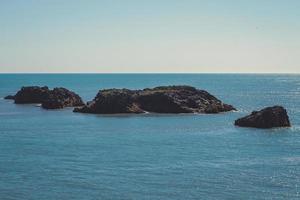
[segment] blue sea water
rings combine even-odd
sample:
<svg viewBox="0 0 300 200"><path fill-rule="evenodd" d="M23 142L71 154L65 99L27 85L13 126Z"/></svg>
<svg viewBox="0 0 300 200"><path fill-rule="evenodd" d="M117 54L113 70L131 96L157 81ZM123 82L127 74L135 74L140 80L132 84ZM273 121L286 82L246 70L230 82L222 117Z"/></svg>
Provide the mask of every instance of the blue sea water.
<svg viewBox="0 0 300 200"><path fill-rule="evenodd" d="M61 200L70 199L75 200L110 199L170 199L174 200L191 199L300 199L300 75L212 74L0 74L0 199ZM15 105L12 101L4 100L4 96L15 93L21 86L37 85L53 87L62 86L77 92L86 101L91 100L101 88L123 88L138 89L163 85L177 85L179 84L191 85L208 91L225 102L234 105L239 111L226 113L205 115L187 114L160 115L156 114L138 115L98 115L73 113L71 108L60 110L44 110L35 105ZM234 120L256 109L278 104L286 107L293 127L265 130L233 127Z"/></svg>

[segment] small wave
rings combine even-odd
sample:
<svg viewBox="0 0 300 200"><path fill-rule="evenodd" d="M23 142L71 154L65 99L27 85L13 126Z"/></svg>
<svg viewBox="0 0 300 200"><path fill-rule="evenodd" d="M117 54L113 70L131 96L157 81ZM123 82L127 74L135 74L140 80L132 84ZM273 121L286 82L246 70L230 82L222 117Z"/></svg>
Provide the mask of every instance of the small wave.
<svg viewBox="0 0 300 200"><path fill-rule="evenodd" d="M1 116L14 115L20 114L20 112L3 112L5 113L1 112L0 115Z"/></svg>
<svg viewBox="0 0 300 200"><path fill-rule="evenodd" d="M289 129L293 132L300 132L300 126L296 125L291 125L293 126Z"/></svg>
<svg viewBox="0 0 300 200"><path fill-rule="evenodd" d="M252 111L245 109L240 109L238 107L236 111L234 111L232 112L239 113L251 113Z"/></svg>
<svg viewBox="0 0 300 200"><path fill-rule="evenodd" d="M295 156L293 157L289 157L283 158L284 161L296 163L300 163L300 156Z"/></svg>

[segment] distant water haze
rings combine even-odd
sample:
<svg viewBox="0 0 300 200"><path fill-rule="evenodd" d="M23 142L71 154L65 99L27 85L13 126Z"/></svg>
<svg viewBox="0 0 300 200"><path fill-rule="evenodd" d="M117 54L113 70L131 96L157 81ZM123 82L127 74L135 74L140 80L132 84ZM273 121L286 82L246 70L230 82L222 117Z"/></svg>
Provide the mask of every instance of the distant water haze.
<svg viewBox="0 0 300 200"><path fill-rule="evenodd" d="M277 1L245 0L238 1L230 0L189 0L185 1L175 0L153 1L135 0L101 0L97 1L69 0L60 1L56 0L48 0L42 1L29 0L25 1L0 1L0 72L214 72L222 73L243 72L260 73L264 72L273 73L300 73L300 42L299 38L300 32L300 1L296 0Z"/></svg>

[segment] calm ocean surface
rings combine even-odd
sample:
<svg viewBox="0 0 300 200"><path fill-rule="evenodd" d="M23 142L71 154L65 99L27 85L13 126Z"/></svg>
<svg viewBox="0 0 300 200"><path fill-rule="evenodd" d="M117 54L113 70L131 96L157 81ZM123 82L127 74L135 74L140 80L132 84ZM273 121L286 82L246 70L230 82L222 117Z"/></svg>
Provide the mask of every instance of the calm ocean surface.
<svg viewBox="0 0 300 200"><path fill-rule="evenodd" d="M166 74L71 74L67 75L57 74L16 75L2 73L0 80L0 199L60 200L127 199L168 199L172 200L197 199L300 199L300 75L270 75ZM177 85L179 84L191 85L208 91L225 102L234 105L239 111L220 114L202 115L189 114L169 115L98 115L75 113L70 109L48 111L32 105L16 105L2 97L13 94L22 86L36 85L53 87L62 86L77 92L86 101L91 100L101 88L123 88L138 89L163 85ZM233 123L236 118L243 116L256 109L278 104L287 108L293 128L263 130L233 127Z"/></svg>

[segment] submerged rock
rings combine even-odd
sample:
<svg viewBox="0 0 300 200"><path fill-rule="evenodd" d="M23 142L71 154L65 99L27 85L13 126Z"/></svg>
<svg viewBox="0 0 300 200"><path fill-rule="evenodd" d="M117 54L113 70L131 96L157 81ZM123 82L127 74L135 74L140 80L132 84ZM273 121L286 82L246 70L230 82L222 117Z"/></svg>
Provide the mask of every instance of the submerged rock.
<svg viewBox="0 0 300 200"><path fill-rule="evenodd" d="M57 109L67 107L83 106L85 104L84 103L80 97L80 96L75 93L64 88L55 88L51 90L47 87L30 86L28 87L22 87L21 90L16 93L17 94L13 96L11 95L7 96L7 99L12 99L17 104L31 104L35 103L42 104L42 107L48 109Z"/></svg>
<svg viewBox="0 0 300 200"><path fill-rule="evenodd" d="M263 109L259 111L254 111L249 115L239 119L235 121L235 125L237 126L246 127L263 128L284 127L289 127L291 126L287 112L283 107L279 106L275 106L271 107L268 107Z"/></svg>
<svg viewBox="0 0 300 200"><path fill-rule="evenodd" d="M13 95L9 95L3 98L9 100L14 100L15 96Z"/></svg>
<svg viewBox="0 0 300 200"><path fill-rule="evenodd" d="M150 89L149 88L142 90L113 89L100 90L96 97L88 104L82 107L73 109L75 112L107 114L126 113L142 113L146 112L163 113L216 113L230 111L236 109L232 106L227 104L223 104L220 100L203 90L199 90L193 87L187 86L163 86Z"/></svg>

